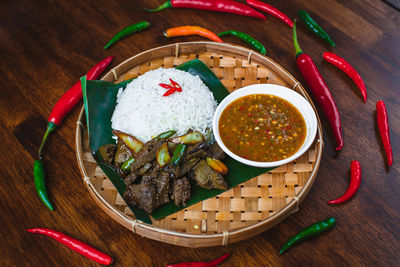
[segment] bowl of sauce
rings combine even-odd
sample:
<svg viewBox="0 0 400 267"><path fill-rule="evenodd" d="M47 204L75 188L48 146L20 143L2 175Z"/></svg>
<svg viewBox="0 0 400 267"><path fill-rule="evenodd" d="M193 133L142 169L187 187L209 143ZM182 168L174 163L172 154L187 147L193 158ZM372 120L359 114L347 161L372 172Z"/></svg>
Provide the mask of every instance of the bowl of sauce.
<svg viewBox="0 0 400 267"><path fill-rule="evenodd" d="M282 86L270 84L257 84L240 88L229 95L218 105L213 118L213 132L216 140L221 148L232 158L245 164L257 167L273 167L283 165L294 160L306 152L315 139L317 128L317 120L315 112L309 102L297 92Z"/></svg>

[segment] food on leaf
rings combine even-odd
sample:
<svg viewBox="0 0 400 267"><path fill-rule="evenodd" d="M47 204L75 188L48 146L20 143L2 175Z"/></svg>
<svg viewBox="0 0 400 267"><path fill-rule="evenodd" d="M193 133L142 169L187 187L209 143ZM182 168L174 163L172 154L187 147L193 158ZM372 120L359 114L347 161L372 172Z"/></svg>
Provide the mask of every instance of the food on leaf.
<svg viewBox="0 0 400 267"><path fill-rule="evenodd" d="M113 162L114 166L119 167L132 156L132 153L128 146L121 140L119 139L117 142L116 152L115 153Z"/></svg>
<svg viewBox="0 0 400 267"><path fill-rule="evenodd" d="M207 157L206 160L207 162L210 166L212 168L223 175L227 174L228 173L228 169L226 165L222 162L218 160L213 158Z"/></svg>
<svg viewBox="0 0 400 267"><path fill-rule="evenodd" d="M157 162L161 168L162 167L163 167L170 162L171 158L168 151L168 147L167 143L165 143L158 149L157 154Z"/></svg>
<svg viewBox="0 0 400 267"><path fill-rule="evenodd" d="M174 143L190 144L194 144L199 142L203 142L205 141L204 137L200 132L196 131L192 131L182 136L179 136L171 139L170 141Z"/></svg>
<svg viewBox="0 0 400 267"><path fill-rule="evenodd" d="M130 135L117 130L114 130L113 133L115 135L123 141L129 148L132 152L134 154L138 153L142 147L143 145L143 143L133 136Z"/></svg>
<svg viewBox="0 0 400 267"><path fill-rule="evenodd" d="M116 149L116 145L114 144L108 144L101 146L98 151L102 159L103 160L110 164L112 164L114 157L114 156Z"/></svg>
<svg viewBox="0 0 400 267"><path fill-rule="evenodd" d="M168 131L168 134L163 133L145 143L139 152L133 156L125 143L120 139L117 140L117 147L114 162L124 175L123 179L127 187L124 195L124 199L133 206L143 210L150 214L158 207L172 201L178 206L185 206L191 195L191 186L188 177L194 180L201 187L207 189L214 189L227 190L227 183L222 175L227 173L227 168L224 163L214 158L207 158L218 171L214 170L205 159L210 155L214 155L221 160L226 156L220 147L215 143L207 146L204 137L201 133L189 130L185 135L178 137L180 141L185 140L190 140L185 144L181 143L177 144L172 142L174 139L166 140L174 131ZM197 142L192 142L193 136L200 137ZM174 151L173 156L169 156L171 147ZM119 136L127 136L122 132L118 132ZM136 139L136 137L130 136L130 138Z"/></svg>

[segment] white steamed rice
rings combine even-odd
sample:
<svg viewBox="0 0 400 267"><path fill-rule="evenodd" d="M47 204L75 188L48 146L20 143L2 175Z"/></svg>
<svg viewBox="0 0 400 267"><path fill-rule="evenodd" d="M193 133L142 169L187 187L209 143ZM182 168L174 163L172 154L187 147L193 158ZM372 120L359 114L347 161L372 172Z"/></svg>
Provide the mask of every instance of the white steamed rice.
<svg viewBox="0 0 400 267"><path fill-rule="evenodd" d="M184 134L189 129L197 130L206 135L212 128L212 120L217 104L211 92L198 76L194 76L189 73L175 69L160 69L150 71L140 76L127 85L125 90L120 89L117 98L117 104L111 120L113 129L128 133L134 136L143 142L146 142L156 135L169 130L177 130L178 135ZM162 95L168 90L161 87L159 83L170 84L169 77L182 87L182 92L176 92L166 97Z"/></svg>

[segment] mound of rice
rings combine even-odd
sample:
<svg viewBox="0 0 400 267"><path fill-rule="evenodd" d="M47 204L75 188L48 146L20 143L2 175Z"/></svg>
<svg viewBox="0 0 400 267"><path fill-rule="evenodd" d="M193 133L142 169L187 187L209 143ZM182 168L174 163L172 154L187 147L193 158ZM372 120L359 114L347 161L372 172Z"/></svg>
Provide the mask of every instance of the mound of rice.
<svg viewBox="0 0 400 267"><path fill-rule="evenodd" d="M189 129L197 130L206 135L212 128L212 120L217 104L211 92L198 76L194 76L189 73L175 69L163 69L159 69L150 71L140 76L127 85L125 90L120 89L117 98L117 104L111 120L113 129L122 131L131 134L143 142L146 142L156 135L169 130L176 130L179 135L184 134ZM171 95L164 97L163 94L168 90L159 86L159 83L170 84L169 77L182 87L182 92L176 92Z"/></svg>

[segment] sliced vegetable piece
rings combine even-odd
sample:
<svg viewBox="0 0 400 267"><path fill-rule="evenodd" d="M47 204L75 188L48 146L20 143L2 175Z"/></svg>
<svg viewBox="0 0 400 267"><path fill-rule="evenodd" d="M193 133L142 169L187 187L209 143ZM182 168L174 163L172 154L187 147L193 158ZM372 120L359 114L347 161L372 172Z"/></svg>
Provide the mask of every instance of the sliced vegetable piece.
<svg viewBox="0 0 400 267"><path fill-rule="evenodd" d="M164 132L153 138L156 141L164 140L171 137L172 136L176 133L176 130L172 130Z"/></svg>
<svg viewBox="0 0 400 267"><path fill-rule="evenodd" d="M181 136L179 136L171 139L170 141L174 143L191 144L195 144L199 142L204 142L205 140L203 134L198 131L194 131Z"/></svg>
<svg viewBox="0 0 400 267"><path fill-rule="evenodd" d="M226 165L221 161L210 157L207 157L206 160L208 164L209 164L211 168L220 173L223 175L226 175L228 173L228 169Z"/></svg>
<svg viewBox="0 0 400 267"><path fill-rule="evenodd" d="M123 132L116 130L112 130L113 134L115 135L123 141L129 148L132 152L134 154L138 153L142 147L143 145L143 143L139 140L133 136Z"/></svg>
<svg viewBox="0 0 400 267"><path fill-rule="evenodd" d="M121 170L126 174L130 173L131 170L130 167L133 162L135 162L136 159L132 156L130 156L121 166Z"/></svg>
<svg viewBox="0 0 400 267"><path fill-rule="evenodd" d="M116 145L114 144L107 144L102 146L101 146L98 151L102 159L107 162L111 164L112 164L113 161L116 148Z"/></svg>
<svg viewBox="0 0 400 267"><path fill-rule="evenodd" d="M157 155L157 162L160 167L163 167L168 164L171 160L171 158L168 151L168 145L167 143L163 143L159 149L158 148Z"/></svg>
<svg viewBox="0 0 400 267"><path fill-rule="evenodd" d="M176 147L174 152L173 155L172 160L171 158L170 164L175 166L179 165L179 164L181 161L187 146L186 145L181 143Z"/></svg>
<svg viewBox="0 0 400 267"><path fill-rule="evenodd" d="M113 161L114 166L120 168L121 165L132 156L132 152L131 151L125 143L120 138L117 143L117 146L116 151L114 157L114 163Z"/></svg>

